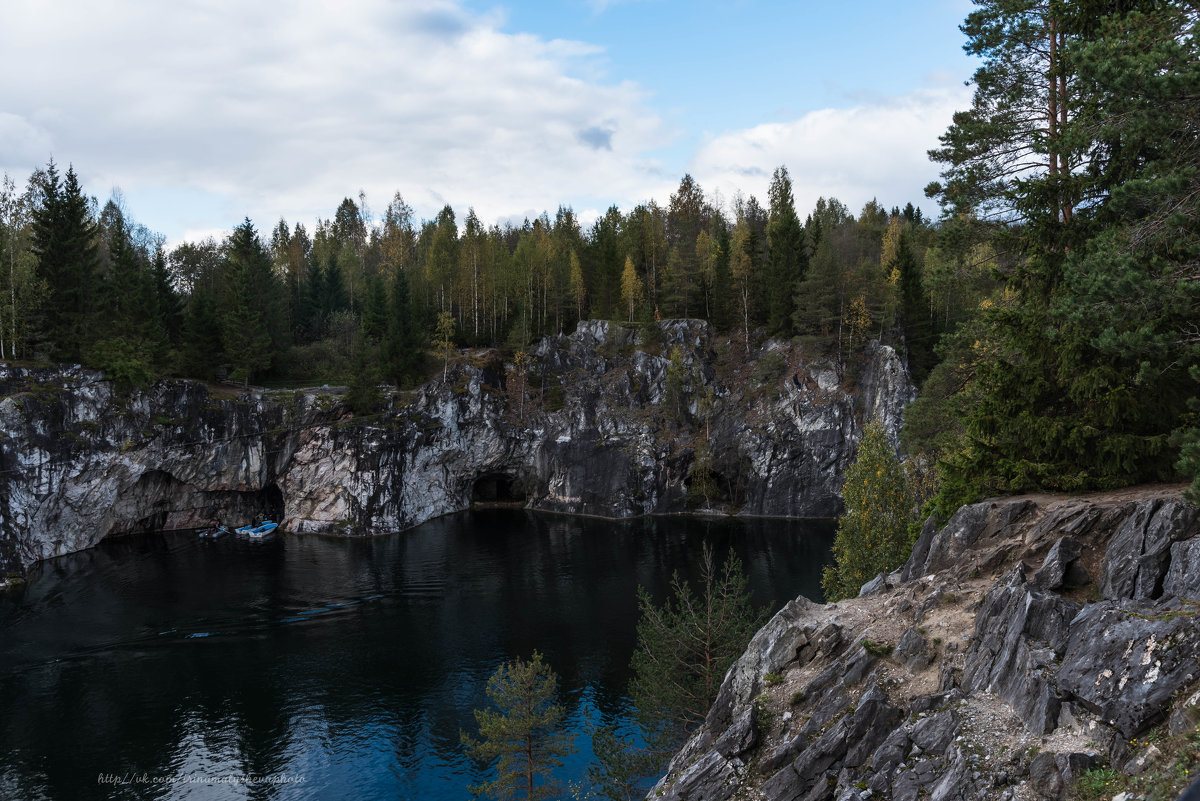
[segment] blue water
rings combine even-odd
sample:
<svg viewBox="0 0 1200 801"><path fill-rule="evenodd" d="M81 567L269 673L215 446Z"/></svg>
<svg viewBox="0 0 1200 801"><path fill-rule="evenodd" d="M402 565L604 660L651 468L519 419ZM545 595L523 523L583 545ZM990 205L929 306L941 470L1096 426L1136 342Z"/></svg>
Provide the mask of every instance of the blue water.
<svg viewBox="0 0 1200 801"><path fill-rule="evenodd" d="M485 682L501 662L539 650L560 677L560 691L579 750L558 773L562 781L584 782L591 755L587 730L598 722L627 727L630 713L625 691L636 626L636 588L641 584L662 600L673 570L695 576L704 540L722 554L732 545L744 562L757 602L778 605L801 593L818 598L820 569L827 562L832 533L829 523L769 520L725 521L667 518L617 522L489 509L446 517L401 534L354 540L284 534L263 542L226 537L210 541L180 532L124 538L37 566L21 594L0 597L0 799L466 799L466 786L490 777L460 749L459 730L476 733L472 711L486 704Z"/></svg>

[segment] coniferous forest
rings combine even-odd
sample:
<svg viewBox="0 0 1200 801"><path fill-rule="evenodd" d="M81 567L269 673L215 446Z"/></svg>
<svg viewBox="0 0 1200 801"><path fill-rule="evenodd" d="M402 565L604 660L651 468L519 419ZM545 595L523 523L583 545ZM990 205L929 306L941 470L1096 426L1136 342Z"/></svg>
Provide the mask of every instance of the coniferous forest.
<svg viewBox="0 0 1200 801"><path fill-rule="evenodd" d="M603 318L634 324L672 317L700 317L748 348L775 336L851 361L868 339L879 338L903 351L922 394L908 412L903 442L907 454L939 465L942 510L985 495L1030 490L1077 491L1196 476L1200 468L1200 122L1200 59L1194 6L1177 2L1006 2L983 0L963 24L967 51L980 58L972 107L957 114L930 157L942 166L942 181L926 188L941 213L927 216L911 197L850 209L833 197L797 210L787 167L775 170L766 200L740 196L724 204L686 174L667 200L609 211L585 227L569 207L503 228L447 206L432 219L418 220L399 192L378 212L363 195L343 199L313 230L283 219L261 227L247 218L226 237L165 247L163 238L138 223L118 195L102 204L86 195L73 168L50 161L20 186L6 175L0 199L0 354L5 359L78 362L105 370L119 385L139 385L167 376L288 384L320 382L411 387L434 374L431 345L500 348L511 357L543 335L572 331L578 319Z"/></svg>

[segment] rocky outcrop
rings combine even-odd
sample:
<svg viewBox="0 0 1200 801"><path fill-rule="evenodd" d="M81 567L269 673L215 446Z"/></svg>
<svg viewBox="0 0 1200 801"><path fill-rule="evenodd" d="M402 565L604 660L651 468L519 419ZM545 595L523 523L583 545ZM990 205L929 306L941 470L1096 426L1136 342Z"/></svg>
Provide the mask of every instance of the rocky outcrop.
<svg viewBox="0 0 1200 801"><path fill-rule="evenodd" d="M1181 500L1179 486L1070 498L1039 496L999 499L961 508L945 525L927 524L905 569L877 580L856 599L827 605L792 601L758 633L727 675L703 727L680 751L648 799L762 798L767 801L958 800L1061 800L1084 772L1105 762L1133 774L1157 756L1129 745L1159 723L1175 733L1195 730L1200 720L1200 564L1200 511ZM748 716L759 724L757 738L739 738L737 748L715 748Z"/></svg>
<svg viewBox="0 0 1200 801"><path fill-rule="evenodd" d="M440 376L414 393L394 394L381 414L352 418L330 392L248 392L236 397L213 397L203 384L167 380L146 391L120 395L100 374L79 368L35 369L0 366L0 573L17 572L34 561L86 548L110 534L273 516L291 531L361 534L400 530L480 501L507 500L539 509L613 517L679 512L699 506L735 514L825 517L838 513L841 483L865 419L881 418L894 436L912 389L901 361L890 347L872 343L862 358L843 369L828 358L810 358L787 342L770 341L749 356L716 339L708 323L672 319L639 331L602 321L583 321L573 334L541 339L519 370L494 351L463 354L443 383Z"/></svg>

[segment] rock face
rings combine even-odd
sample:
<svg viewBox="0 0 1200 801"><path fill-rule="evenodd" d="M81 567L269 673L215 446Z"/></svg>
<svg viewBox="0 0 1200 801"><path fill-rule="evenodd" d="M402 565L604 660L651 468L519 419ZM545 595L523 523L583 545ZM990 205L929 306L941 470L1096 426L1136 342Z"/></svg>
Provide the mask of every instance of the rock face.
<svg viewBox="0 0 1200 801"><path fill-rule="evenodd" d="M828 517L839 511L841 483L865 419L881 418L895 435L904 406L914 395L902 362L890 347L873 344L845 376L831 360L806 358L787 343L770 341L751 356L716 341L708 323L670 319L640 332L605 322L583 321L572 335L547 337L535 346L526 370L502 363L497 352L469 354L443 381L435 380L403 400L393 397L383 414L353 419L328 392L250 393L216 400L202 384L167 380L144 392L121 395L97 373L79 368L44 369L0 368L0 574L18 572L32 562L88 547L109 534L276 517L291 531L361 534L400 530L481 501L520 502L532 508L613 517L676 512L701 505L739 514ZM706 491L697 491L699 470L708 478ZM696 458L702 441L711 457Z"/></svg>
<svg viewBox="0 0 1200 801"><path fill-rule="evenodd" d="M1144 770L1155 754L1130 752L1128 743L1164 721L1171 732L1193 731L1200 720L1200 571L1200 510L1180 500L1181 487L1162 487L1075 498L1040 496L994 500L961 508L945 525L927 524L907 565L857 598L825 606L802 600L789 603L756 636L729 672L702 729L683 747L647 798L718 801L737 797L784 801L848 801L852 799L1061 801L1081 774L1105 761L1130 773ZM738 748L716 748L747 718L758 724L757 738L737 737Z"/></svg>

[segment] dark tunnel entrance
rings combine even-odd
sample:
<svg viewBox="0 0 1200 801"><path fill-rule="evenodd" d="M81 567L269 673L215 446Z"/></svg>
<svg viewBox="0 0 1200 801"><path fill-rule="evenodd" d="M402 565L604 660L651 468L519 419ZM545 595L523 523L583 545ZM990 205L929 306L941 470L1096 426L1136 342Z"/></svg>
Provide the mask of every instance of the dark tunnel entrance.
<svg viewBox="0 0 1200 801"><path fill-rule="evenodd" d="M503 473L489 473L478 476L472 485L471 496L472 506L523 506L528 498L523 485L517 478Z"/></svg>

